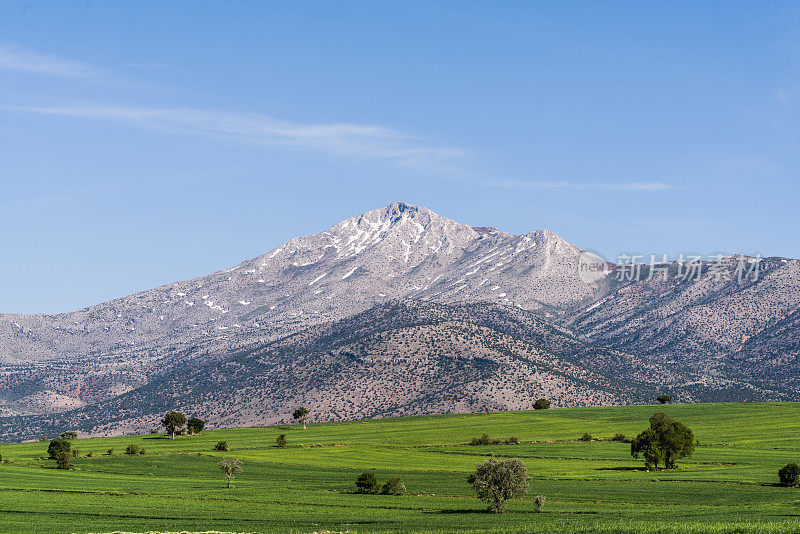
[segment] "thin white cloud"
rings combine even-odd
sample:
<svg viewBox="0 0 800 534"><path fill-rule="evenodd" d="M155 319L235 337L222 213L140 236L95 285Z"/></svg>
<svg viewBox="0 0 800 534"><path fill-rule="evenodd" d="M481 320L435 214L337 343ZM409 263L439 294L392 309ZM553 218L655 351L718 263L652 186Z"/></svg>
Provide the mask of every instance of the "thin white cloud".
<svg viewBox="0 0 800 534"><path fill-rule="evenodd" d="M580 182L558 181L533 181L511 180L496 180L488 184L497 187L519 189L564 190L620 191L618 192L633 191L665 191L674 189L674 187L668 184L656 181L640 182Z"/></svg>
<svg viewBox="0 0 800 534"><path fill-rule="evenodd" d="M60 77L87 78L102 77L101 71L88 64L55 56L39 54L14 46L4 43L0 43L0 69L4 69L22 71Z"/></svg>
<svg viewBox="0 0 800 534"><path fill-rule="evenodd" d="M57 116L118 121L174 133L203 135L242 143L269 146L279 146L316 151L330 156L385 161L408 167L443 167L453 160L465 157L467 153L457 149L432 146L423 139L380 126L347 123L307 124L278 120L264 115L222 112L212 112L200 110L85 106L64 107L9 107L5 109Z"/></svg>

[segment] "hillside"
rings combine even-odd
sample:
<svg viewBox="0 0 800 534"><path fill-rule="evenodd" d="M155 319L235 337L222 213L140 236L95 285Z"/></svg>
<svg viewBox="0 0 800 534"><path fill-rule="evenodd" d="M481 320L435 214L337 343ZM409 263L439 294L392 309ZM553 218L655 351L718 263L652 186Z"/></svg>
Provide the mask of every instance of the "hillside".
<svg viewBox="0 0 800 534"><path fill-rule="evenodd" d="M547 396L560 407L649 402L658 391L668 391L685 402L800 399L800 337L797 325L800 302L800 260L765 258L756 277L739 277L738 266L753 259L732 255L719 262L697 262L697 277L680 277L686 265L676 262L657 267L630 281L618 275L625 266L608 264L613 271L587 281L579 272L584 251L545 229L517 236L489 227L471 227L442 217L425 208L396 203L346 220L318 234L297 238L261 256L212 275L168 285L72 313L49 316L0 315L0 435L9 440L51 429L76 428L92 433L141 431L150 428L161 412L177 407L206 414L214 423L234 426L280 422L296 403L317 405L319 420L528 408L536 397Z"/></svg>
<svg viewBox="0 0 800 534"><path fill-rule="evenodd" d="M83 439L72 442L81 451L73 471L52 470L53 461L44 459L47 443L0 444L4 475L0 480L0 529L4 532L218 531L251 532L318 532L322 531L379 532L415 531L436 532L643 532L795 532L800 530L797 514L798 490L777 486L777 468L800 458L797 430L800 405L746 403L586 408L398 418L367 421L311 424L305 432L299 425L273 427L206 430L202 435L168 439L160 435ZM690 426L699 442L693 457L679 461L677 470L648 472L629 453L629 445L609 440L618 433L634 436L646 427L649 415L660 409ZM468 474L487 454L522 458L532 478L528 497L510 502L507 514L488 514L465 480ZM408 496L355 495L354 478L364 470L374 470L379 480L402 475ZM229 490L216 464L222 456L242 459L243 470ZM470 446L466 443L485 432L494 437L518 436L520 445ZM121 453L131 442L145 447L144 456L128 456ZM534 495L548 497L542 514L535 513ZM231 446L229 452L214 452L213 445L223 439ZM287 448L273 447L278 434L286 434ZM577 438L586 432L602 441L581 442Z"/></svg>

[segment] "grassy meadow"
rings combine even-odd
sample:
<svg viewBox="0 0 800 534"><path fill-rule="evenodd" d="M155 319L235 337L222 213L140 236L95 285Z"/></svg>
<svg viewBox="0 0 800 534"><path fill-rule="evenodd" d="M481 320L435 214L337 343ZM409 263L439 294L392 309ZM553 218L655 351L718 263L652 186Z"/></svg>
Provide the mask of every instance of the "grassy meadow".
<svg viewBox="0 0 800 534"><path fill-rule="evenodd" d="M166 439L162 434L73 440L80 453L73 470L55 470L55 461L46 459L47 443L0 444L0 523L0 532L228 531L237 532L612 532L800 532L800 489L778 487L777 470L790 461L800 462L800 404L784 403L720 404L607 407L417 417L299 426L207 430L201 435ZM642 461L632 459L629 444L609 440L617 432L633 437L648 426L648 417L661 410L690 426L699 442L695 454L671 471L644 471ZM525 498L508 502L507 514L488 514L465 479L480 460L491 454L523 459L531 476L531 491ZM394 475L401 475L409 493L405 496L355 495L355 476L373 469L381 482ZM240 458L243 469L229 490L217 463L223 457ZM466 443L485 432L495 438L519 437L519 445L470 446ZM146 449L144 456L126 456L123 449L134 442ZM542 513L537 513L532 499L539 494L548 498ZM274 447L277 435L287 434L287 448ZM228 441L229 452L213 451L216 441ZM585 432L601 440L586 442L577 440Z"/></svg>

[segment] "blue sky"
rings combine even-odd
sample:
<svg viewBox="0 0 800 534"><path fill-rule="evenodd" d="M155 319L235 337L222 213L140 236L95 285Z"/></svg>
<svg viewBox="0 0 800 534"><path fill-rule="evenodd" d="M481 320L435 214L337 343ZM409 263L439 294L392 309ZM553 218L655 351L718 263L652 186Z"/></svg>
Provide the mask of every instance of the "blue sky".
<svg viewBox="0 0 800 534"><path fill-rule="evenodd" d="M578 245L614 259L620 253L743 253L800 257L798 103L800 96L800 7L794 2L379 2L0 2L0 275L0 312L62 312L227 267L273 248L295 236L320 231L347 217L400 200L426 206L457 221L520 233L545 227Z"/></svg>

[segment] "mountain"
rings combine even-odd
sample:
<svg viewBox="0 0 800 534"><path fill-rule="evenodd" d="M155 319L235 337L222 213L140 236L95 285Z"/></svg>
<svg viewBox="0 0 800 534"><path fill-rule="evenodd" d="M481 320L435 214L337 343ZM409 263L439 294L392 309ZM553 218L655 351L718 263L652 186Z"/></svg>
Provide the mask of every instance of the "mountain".
<svg viewBox="0 0 800 534"><path fill-rule="evenodd" d="M161 287L74 312L55 315L0 315L0 425L5 437L19 436L20 429L77 428L87 432L117 433L151 427L159 412L177 407L210 417L213 423L233 425L282 421L294 404L313 404L317 418L340 419L402 414L527 408L541 395L561 406L650 401L655 390L678 392L683 400L797 398L800 339L797 328L800 299L800 261L782 258L764 259L757 280L736 275L743 258L735 255L716 263L700 262L694 279L681 279L679 262L653 268L667 275L623 279L617 266L588 279L579 272L585 253L546 229L515 236L490 227L471 227L442 217L425 208L398 203L341 222L322 233L299 237L263 255L214 274Z"/></svg>

